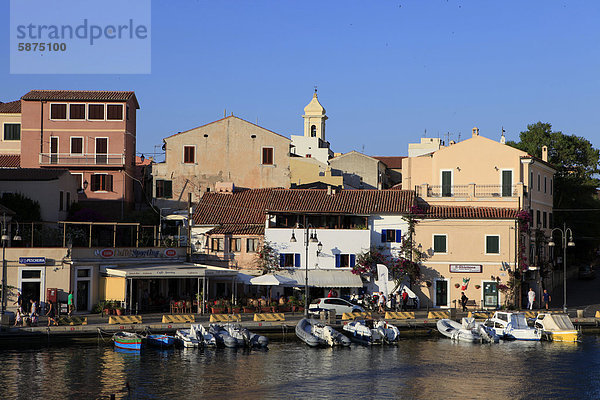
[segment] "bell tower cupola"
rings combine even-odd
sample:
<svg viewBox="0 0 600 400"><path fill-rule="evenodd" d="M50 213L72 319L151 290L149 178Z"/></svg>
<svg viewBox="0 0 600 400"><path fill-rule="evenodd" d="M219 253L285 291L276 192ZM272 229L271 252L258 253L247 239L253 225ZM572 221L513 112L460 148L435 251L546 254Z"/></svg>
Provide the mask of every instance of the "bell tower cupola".
<svg viewBox="0 0 600 400"><path fill-rule="evenodd" d="M326 112L323 106L319 103L317 95L317 89L315 86L313 97L309 103L304 109L304 137L315 137L325 141L325 121L329 118L325 115Z"/></svg>

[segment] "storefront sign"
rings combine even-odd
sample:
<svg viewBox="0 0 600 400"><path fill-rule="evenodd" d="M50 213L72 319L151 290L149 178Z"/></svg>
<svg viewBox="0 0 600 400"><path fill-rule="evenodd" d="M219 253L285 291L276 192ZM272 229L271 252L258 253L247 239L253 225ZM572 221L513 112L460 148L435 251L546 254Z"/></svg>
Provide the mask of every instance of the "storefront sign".
<svg viewBox="0 0 600 400"><path fill-rule="evenodd" d="M108 249L96 250L94 251L94 255L104 258L171 258L177 256L177 250L172 248L164 249L120 249L106 248Z"/></svg>
<svg viewBox="0 0 600 400"><path fill-rule="evenodd" d="M482 271L482 265L474 265L454 264L450 264L450 272L453 273L481 273Z"/></svg>
<svg viewBox="0 0 600 400"><path fill-rule="evenodd" d="M46 263L46 258L44 257L19 257L19 264L34 265L45 265Z"/></svg>

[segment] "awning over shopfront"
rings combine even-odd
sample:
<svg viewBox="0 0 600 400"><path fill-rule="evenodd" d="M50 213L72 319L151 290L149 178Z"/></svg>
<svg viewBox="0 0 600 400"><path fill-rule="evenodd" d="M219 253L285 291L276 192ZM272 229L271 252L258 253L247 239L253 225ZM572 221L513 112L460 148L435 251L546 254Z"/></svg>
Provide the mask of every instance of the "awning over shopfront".
<svg viewBox="0 0 600 400"><path fill-rule="evenodd" d="M251 279L250 282L252 285L275 286L297 286L300 284L295 280L290 278L279 274L264 274L266 275L259 276Z"/></svg>
<svg viewBox="0 0 600 400"><path fill-rule="evenodd" d="M196 264L157 264L155 265L144 265L108 267L105 269L108 276L121 277L130 279L141 278L151 279L164 278L201 278L206 277L210 278L225 277L237 277L238 271L234 270L212 266Z"/></svg>
<svg viewBox="0 0 600 400"><path fill-rule="evenodd" d="M340 288L353 287L358 288L363 287L363 283L360 277L347 270L308 270L308 285L312 287L329 288ZM298 286L303 286L305 281L305 269L299 269L297 270L291 270L277 271L277 274L294 280L298 282Z"/></svg>

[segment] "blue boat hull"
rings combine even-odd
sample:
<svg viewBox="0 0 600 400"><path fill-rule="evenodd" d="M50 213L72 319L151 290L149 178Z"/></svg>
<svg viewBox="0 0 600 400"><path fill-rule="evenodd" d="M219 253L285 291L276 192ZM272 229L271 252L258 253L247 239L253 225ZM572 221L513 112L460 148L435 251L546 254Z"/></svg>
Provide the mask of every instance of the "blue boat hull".
<svg viewBox="0 0 600 400"><path fill-rule="evenodd" d="M173 346L175 342L175 338L173 336L165 335L148 335L146 339L148 345L156 347L160 347L162 348L169 347Z"/></svg>

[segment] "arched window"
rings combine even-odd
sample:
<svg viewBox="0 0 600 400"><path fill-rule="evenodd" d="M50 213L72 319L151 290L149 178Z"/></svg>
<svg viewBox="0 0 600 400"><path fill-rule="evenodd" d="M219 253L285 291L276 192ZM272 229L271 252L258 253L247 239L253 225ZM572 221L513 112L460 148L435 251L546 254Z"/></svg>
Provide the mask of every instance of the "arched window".
<svg viewBox="0 0 600 400"><path fill-rule="evenodd" d="M312 125L311 128L311 137L316 137L316 125Z"/></svg>

